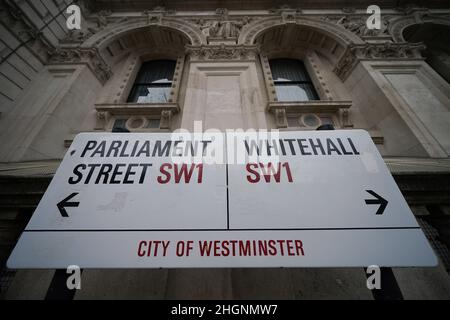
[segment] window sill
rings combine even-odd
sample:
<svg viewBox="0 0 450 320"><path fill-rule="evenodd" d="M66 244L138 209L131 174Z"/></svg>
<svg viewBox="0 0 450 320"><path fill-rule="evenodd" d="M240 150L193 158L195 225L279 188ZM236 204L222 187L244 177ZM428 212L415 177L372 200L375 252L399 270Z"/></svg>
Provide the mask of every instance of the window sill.
<svg viewBox="0 0 450 320"><path fill-rule="evenodd" d="M350 101L342 101L320 100L312 100L310 101L286 102L269 102L267 107L267 111L272 112L278 109L283 109L287 113L335 113L342 109L349 109L353 103Z"/></svg>
<svg viewBox="0 0 450 320"><path fill-rule="evenodd" d="M275 115L275 121L277 129L288 128L288 116L301 116L307 114L313 114L320 117L322 115L328 115L335 120L332 121L336 128L353 128L353 125L350 118L348 109L352 106L352 101L342 101L320 100L313 100L311 101L285 102L275 102L273 101L268 103L267 110Z"/></svg>
<svg viewBox="0 0 450 320"><path fill-rule="evenodd" d="M164 111L169 111L173 113L179 113L180 109L177 103L122 103L120 104L96 104L95 108L97 112L106 112L112 115L130 115L128 116L137 115L155 115L160 114Z"/></svg>
<svg viewBox="0 0 450 320"><path fill-rule="evenodd" d="M120 104L96 104L95 108L97 112L97 121L95 130L107 130L111 129L111 124L115 119L120 118L147 117L156 117L160 119L160 129L168 130L171 126L171 121L172 115L178 113L180 109L177 103L147 103L143 104L139 103L122 103Z"/></svg>

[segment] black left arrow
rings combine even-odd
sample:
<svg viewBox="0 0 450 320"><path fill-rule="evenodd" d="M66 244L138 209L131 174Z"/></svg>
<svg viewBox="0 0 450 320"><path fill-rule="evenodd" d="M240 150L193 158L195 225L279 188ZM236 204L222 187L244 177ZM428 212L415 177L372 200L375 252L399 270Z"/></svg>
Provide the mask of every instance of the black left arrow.
<svg viewBox="0 0 450 320"><path fill-rule="evenodd" d="M81 202L70 202L68 201L77 195L79 194L75 192L75 193L70 194L70 195L58 203L57 206L59 210L61 215L64 217L69 217L65 208L68 207L78 207L80 203Z"/></svg>
<svg viewBox="0 0 450 320"><path fill-rule="evenodd" d="M365 203L369 205L375 204L379 204L380 205L376 213L376 215L380 215L383 214L386 207L388 203L388 201L376 193L372 190L366 190L366 192L367 192L376 198L377 199L367 199L366 198Z"/></svg>

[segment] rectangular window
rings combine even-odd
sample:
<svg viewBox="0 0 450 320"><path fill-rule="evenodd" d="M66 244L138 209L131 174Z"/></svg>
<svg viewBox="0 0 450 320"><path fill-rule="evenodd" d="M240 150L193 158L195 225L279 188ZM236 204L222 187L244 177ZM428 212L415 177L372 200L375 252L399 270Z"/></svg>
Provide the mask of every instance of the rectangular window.
<svg viewBox="0 0 450 320"><path fill-rule="evenodd" d="M284 101L288 102L299 101L320 100L316 92L313 84L302 61L291 59L274 59L269 62L276 90L278 101Z"/></svg>
<svg viewBox="0 0 450 320"><path fill-rule="evenodd" d="M148 61L143 63L137 76L135 82L128 98L128 102L139 103L165 103L169 101L170 94L176 62L172 60L154 60L152 61Z"/></svg>

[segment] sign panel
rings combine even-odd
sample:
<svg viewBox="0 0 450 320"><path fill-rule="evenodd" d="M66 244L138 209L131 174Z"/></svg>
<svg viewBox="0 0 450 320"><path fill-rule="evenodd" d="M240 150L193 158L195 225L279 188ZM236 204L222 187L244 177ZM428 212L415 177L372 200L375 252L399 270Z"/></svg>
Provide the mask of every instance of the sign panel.
<svg viewBox="0 0 450 320"><path fill-rule="evenodd" d="M139 134L84 133L77 135L7 263L9 268L65 268L71 264L85 268L284 267L403 266L432 266L438 264L434 254L369 135L363 130L233 133L211 135Z"/></svg>

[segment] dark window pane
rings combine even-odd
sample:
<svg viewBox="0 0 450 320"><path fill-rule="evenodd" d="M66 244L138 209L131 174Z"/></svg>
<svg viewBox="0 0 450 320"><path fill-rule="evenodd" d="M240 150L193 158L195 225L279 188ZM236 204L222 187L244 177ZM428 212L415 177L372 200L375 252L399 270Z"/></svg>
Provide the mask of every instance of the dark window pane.
<svg viewBox="0 0 450 320"><path fill-rule="evenodd" d="M277 97L279 101L301 101L318 100L319 98L315 90L311 80L302 61L290 59L272 59L270 63L271 70L274 81L276 87Z"/></svg>
<svg viewBox="0 0 450 320"><path fill-rule="evenodd" d="M275 59L269 61L274 81L311 81L304 65L302 61L298 60L288 59Z"/></svg>
<svg viewBox="0 0 450 320"><path fill-rule="evenodd" d="M142 64L139 72L136 78L135 83L139 84L140 83L167 83L172 81L176 62L171 60L155 60L151 61L147 61Z"/></svg>
<svg viewBox="0 0 450 320"><path fill-rule="evenodd" d="M126 123L126 119L116 119L113 126L113 129L124 129L126 128L125 123Z"/></svg>
<svg viewBox="0 0 450 320"><path fill-rule="evenodd" d="M176 62L171 60L154 60L143 63L136 78L135 83L129 95L128 102L143 103L163 103L168 102Z"/></svg>

